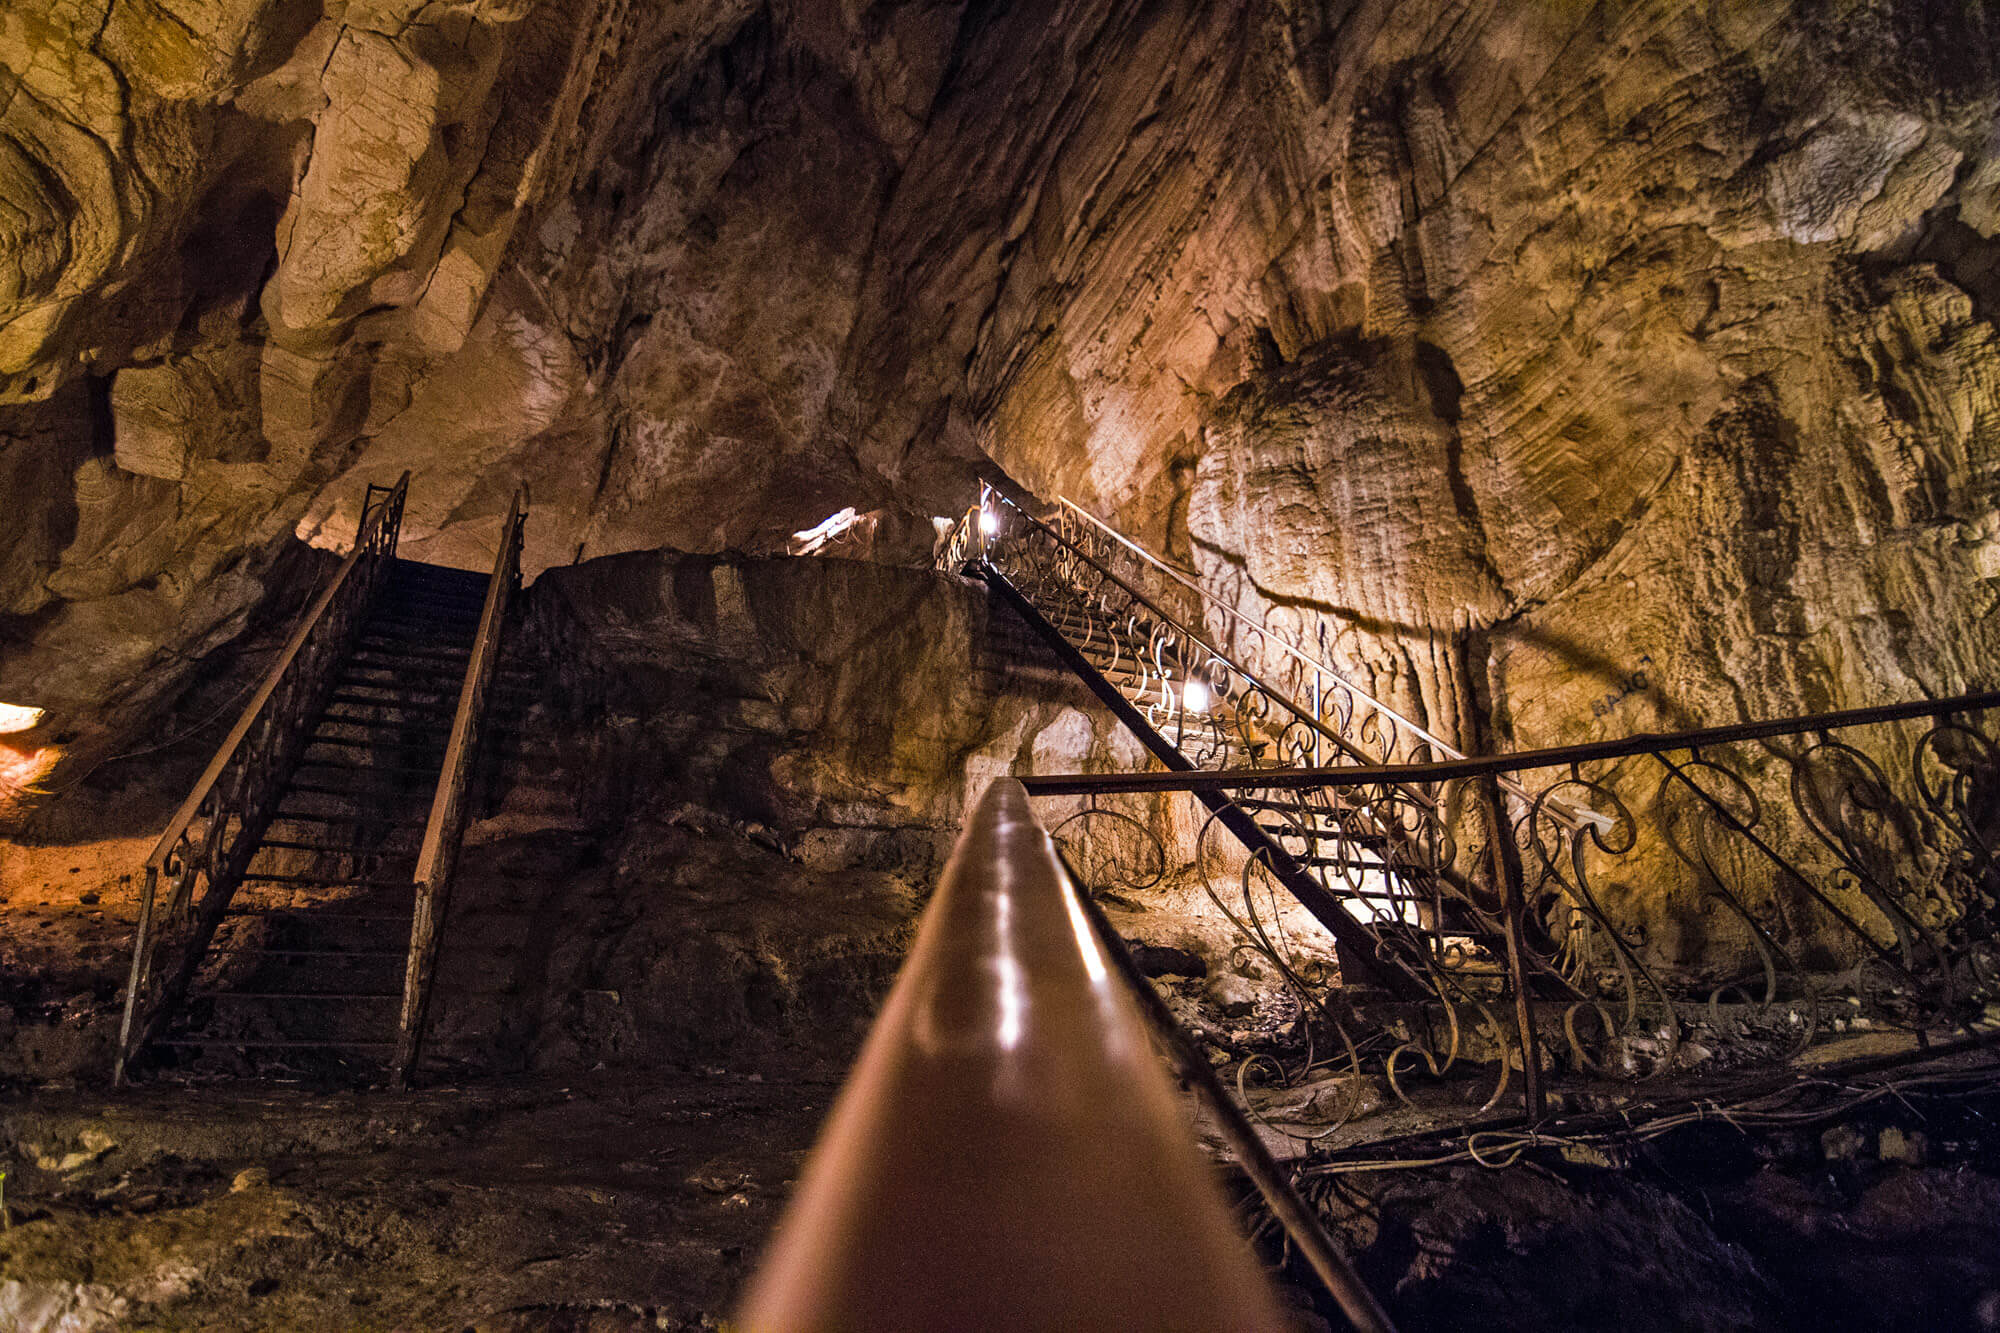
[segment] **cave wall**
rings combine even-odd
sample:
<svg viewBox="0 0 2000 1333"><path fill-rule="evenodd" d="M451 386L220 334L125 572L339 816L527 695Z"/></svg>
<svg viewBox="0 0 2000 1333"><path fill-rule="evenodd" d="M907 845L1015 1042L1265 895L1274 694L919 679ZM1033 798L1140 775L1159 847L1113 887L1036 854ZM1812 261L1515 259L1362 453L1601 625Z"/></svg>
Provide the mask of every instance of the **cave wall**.
<svg viewBox="0 0 2000 1333"><path fill-rule="evenodd" d="M968 581L859 561L628 553L549 573L529 592L529 634L560 679L526 728L525 745L548 759L506 769L460 865L435 1025L441 1044L464 1038L475 1065L547 1069L656 1062L737 1064L783 1053L837 1059L859 1038L900 963L918 912L936 883L965 812L992 779L1011 774L1130 770L1143 762L1139 746L1017 619ZM1113 899L1120 927L1135 941L1174 953L1186 970L1228 972L1233 938L1199 890L1206 875L1229 876L1216 847L1202 868L1191 799L1168 797L1120 802L1130 819L1071 825L1061 835L1080 857L1149 860L1158 872ZM1057 827L1078 802L1038 802L1044 824ZM551 817L551 789L575 803Z"/></svg>
<svg viewBox="0 0 2000 1333"><path fill-rule="evenodd" d="M1081 501L1203 572L1230 596L1323 629L1334 663L1467 749L1528 746L1961 689L1988 682L1995 555L1996 26L1989 7L1840 0L1501 6L1312 0L693 4L230 0L166 11L147 0L78 0L0 15L0 170L17 205L0 244L0 472L25 521L0 535L0 699L49 704L64 735L129 732L280 588L289 533L336 549L350 537L364 485L413 472L406 552L481 567L515 485L531 486L530 573L639 550L763 551L843 504L884 510L875 557L919 563L932 514L958 511L980 474Z"/></svg>
<svg viewBox="0 0 2000 1333"><path fill-rule="evenodd" d="M927 514L960 509L978 470L1083 501L1262 604L1333 615L1344 665L1471 744L1556 742L1663 718L1701 719L1964 686L1988 648L1992 537L1995 21L1986 8L1833 0L1477 7L1432 3L720 4L219 0L169 12L143 0L79 0L6 12L0 166L17 206L0 251L0 459L30 521L0 554L1 690L87 714L231 627L286 530L336 548L350 536L364 483L414 471L408 549L420 558L483 565L512 487L532 486L531 569L634 549L766 549L844 503L888 510L884 555L915 558ZM1605 721L1586 705L1645 659L1673 686ZM44 663L108 640L119 648L51 687Z"/></svg>
<svg viewBox="0 0 2000 1333"><path fill-rule="evenodd" d="M1992 639L1995 352L1990 321L1996 195L1994 17L1982 7L1863 4L1418 5L1110 7L1089 39L1063 26L1030 52L998 30L967 40L960 102L940 108L930 139L974 139L974 69L1061 71L1045 124L1007 118L1023 166L974 179L1004 227L906 177L889 217L924 239L892 250L938 256L986 231L992 287L964 384L994 459L1033 491L1068 493L1195 565L1250 604L1324 614L1340 665L1468 747L1533 744L1962 689L1985 680ZM898 308L961 309L970 279L919 265ZM1609 715L1590 707L1645 664L1661 687Z"/></svg>

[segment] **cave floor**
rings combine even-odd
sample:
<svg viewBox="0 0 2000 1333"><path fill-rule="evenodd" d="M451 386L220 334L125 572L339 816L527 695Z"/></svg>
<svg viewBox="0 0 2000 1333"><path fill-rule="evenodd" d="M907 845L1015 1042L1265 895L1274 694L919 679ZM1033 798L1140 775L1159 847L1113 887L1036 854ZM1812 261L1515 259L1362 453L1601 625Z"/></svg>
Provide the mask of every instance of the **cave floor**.
<svg viewBox="0 0 2000 1333"><path fill-rule="evenodd" d="M589 1073L568 1081L490 1082L406 1093L342 1092L218 1082L103 1091L50 1089L0 1102L0 1150L11 1228L0 1233L0 1328L30 1333L114 1330L439 1330L443 1333L717 1328L752 1265L845 1071L827 1065L771 1065L766 1072ZM1707 1120L1610 1160L1548 1150L1504 1171L1466 1163L1309 1178L1309 1192L1341 1229L1405 1329L1457 1329L1470 1309L1486 1328L2000 1328L2000 1133L2000 1077L1970 1098L1926 1101L1921 1068L1910 1068L1908 1096L1878 1097L1857 1111L1760 1132ZM1391 1129L1442 1133L1468 1109L1448 1098L1344 1128L1323 1146L1352 1148ZM1991 1055L1964 1052L1940 1064L1991 1076ZM1301 1329L1335 1326L1302 1311Z"/></svg>
<svg viewBox="0 0 2000 1333"><path fill-rule="evenodd" d="M704 1075L568 1084L492 1085L447 1091L339 1094L226 1085L143 1089L116 1097L54 1092L0 1107L1 1147L15 1158L6 1189L13 1227L0 1235L0 1327L26 1329L480 1330L591 1330L713 1327L742 1278L838 1084L837 1071L797 1071L785 1076Z"/></svg>

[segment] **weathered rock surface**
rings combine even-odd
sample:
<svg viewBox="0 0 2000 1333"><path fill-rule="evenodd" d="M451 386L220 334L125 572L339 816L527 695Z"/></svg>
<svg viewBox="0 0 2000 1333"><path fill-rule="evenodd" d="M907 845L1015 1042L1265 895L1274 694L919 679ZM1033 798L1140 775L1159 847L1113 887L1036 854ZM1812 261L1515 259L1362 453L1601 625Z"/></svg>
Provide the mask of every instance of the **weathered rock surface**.
<svg viewBox="0 0 2000 1333"><path fill-rule="evenodd" d="M970 801L1003 774L1136 768L1138 747L1024 628L965 580L859 561L785 557L752 559L635 553L549 573L529 591L519 650L551 664L542 695L514 738L495 741L494 778L459 864L432 1028L443 1056L458 1071L578 1070L595 1066L748 1066L777 1054L839 1055L855 1043L892 977ZM101 1077L108 1066L146 854L222 729L261 658L219 670L185 711L210 723L167 752L108 763L39 814L32 832L0 846L0 1083ZM1061 828L1085 868L1143 866L1143 880L1112 872L1121 931L1201 970L1221 967L1233 941L1199 889L1204 873L1185 801L1131 800L1120 817ZM1079 803L1046 802L1041 817L1056 827Z"/></svg>
<svg viewBox="0 0 2000 1333"><path fill-rule="evenodd" d="M663 544L703 550L765 543L850 501L918 514L954 503L980 448L1032 490L1071 492L1276 598L1354 614L1368 630L1355 651L1453 728L1477 691L1505 694L1500 733L1559 740L1584 725L1561 684L1661 647L1687 686L1679 711L1809 704L1891 684L1949 688L1978 656L1995 358L1985 314L2000 174L1990 155L1993 32L1978 10L1921 18L1907 7L1762 3L1715 14L1659 3L1462 17L1448 8L1074 3L1052 24L941 5L589 7L234 4L177 25L149 6L100 2L10 18L7 142L18 190L4 366L15 401L46 399L83 368L109 379L119 468L190 489L208 458L324 542L350 533L358 485L413 467L415 550L468 562L517 476L542 502L532 564ZM1736 567L1757 563L1804 651L1780 669L1734 639L1655 645L1638 628L1696 597L1722 626L1769 598ZM1687 495L1711 455L1735 490L1764 477L1769 514L1706 513ZM1613 643L1577 630L1625 578L1641 591ZM1915 580L1938 623L1883 643ZM251 543L248 494L204 545Z"/></svg>
<svg viewBox="0 0 2000 1333"><path fill-rule="evenodd" d="M337 548L351 536L364 484L413 472L407 550L423 558L480 566L516 484L531 486L530 572L619 551L769 549L843 506L885 511L877 554L916 560L979 472L1077 499L1197 567L1248 605L1326 621L1335 662L1467 749L1528 746L1989 685L2000 552L1996 512L2000 30L1989 8L1836 0L1582 6L1070 0L1052 10L922 2L723 4L222 0L175 15L139 0L16 3L0 19L0 173L12 206L0 248L0 474L25 521L0 532L0 699L49 704L63 732L129 728L273 592L284 533Z"/></svg>

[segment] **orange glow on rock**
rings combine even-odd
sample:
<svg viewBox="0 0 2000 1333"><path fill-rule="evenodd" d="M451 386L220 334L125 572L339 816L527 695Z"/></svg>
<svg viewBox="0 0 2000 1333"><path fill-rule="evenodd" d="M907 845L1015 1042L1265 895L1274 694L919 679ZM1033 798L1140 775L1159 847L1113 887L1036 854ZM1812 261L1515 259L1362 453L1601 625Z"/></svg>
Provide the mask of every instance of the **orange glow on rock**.
<svg viewBox="0 0 2000 1333"><path fill-rule="evenodd" d="M0 816L9 815L25 803L25 798L34 794L33 787L53 769L61 753L59 746L42 746L29 749L18 748L0 739Z"/></svg>

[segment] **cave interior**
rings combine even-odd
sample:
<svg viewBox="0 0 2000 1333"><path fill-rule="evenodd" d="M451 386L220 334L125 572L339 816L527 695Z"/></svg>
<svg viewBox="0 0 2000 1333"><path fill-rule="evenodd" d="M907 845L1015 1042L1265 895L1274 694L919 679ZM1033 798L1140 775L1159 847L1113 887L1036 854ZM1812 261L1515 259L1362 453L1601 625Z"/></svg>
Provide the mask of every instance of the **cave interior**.
<svg viewBox="0 0 2000 1333"><path fill-rule="evenodd" d="M1974 0L1043 0L0 0L0 1327L34 1333L143 1329L629 1331L742 1327L2000 1329L2000 441L2000 8Z"/></svg>

